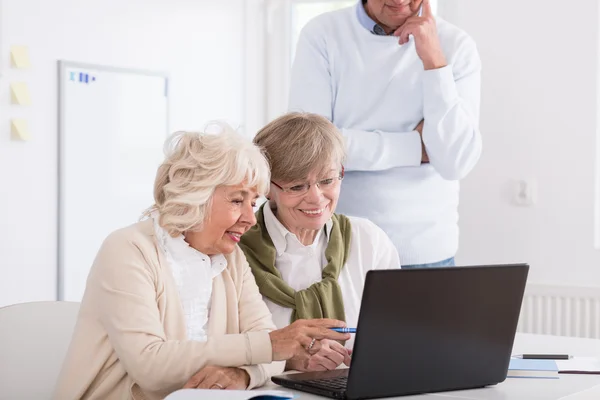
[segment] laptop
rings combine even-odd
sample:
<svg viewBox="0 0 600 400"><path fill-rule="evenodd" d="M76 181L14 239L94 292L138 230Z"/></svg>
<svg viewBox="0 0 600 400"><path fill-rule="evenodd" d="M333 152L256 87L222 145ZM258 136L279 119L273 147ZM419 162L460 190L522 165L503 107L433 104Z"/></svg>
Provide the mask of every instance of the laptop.
<svg viewBox="0 0 600 400"><path fill-rule="evenodd" d="M284 387L339 399L368 399L484 387L502 382L506 378L529 268L527 264L388 270L376 270L367 272L350 368L329 371L292 374L271 377L273 382Z"/></svg>

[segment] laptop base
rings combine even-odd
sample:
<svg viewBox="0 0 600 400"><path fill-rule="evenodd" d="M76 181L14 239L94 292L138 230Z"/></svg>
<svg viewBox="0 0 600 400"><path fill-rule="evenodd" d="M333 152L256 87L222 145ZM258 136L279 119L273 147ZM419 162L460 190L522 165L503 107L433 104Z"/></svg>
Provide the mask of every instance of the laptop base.
<svg viewBox="0 0 600 400"><path fill-rule="evenodd" d="M271 379L274 383L287 388L302 391L334 399L346 399L346 390L345 385L348 375L348 368L343 368L330 371L316 372L298 373L275 376ZM344 386L337 384L331 385L331 381L336 382L344 381ZM336 388L330 386L341 386Z"/></svg>

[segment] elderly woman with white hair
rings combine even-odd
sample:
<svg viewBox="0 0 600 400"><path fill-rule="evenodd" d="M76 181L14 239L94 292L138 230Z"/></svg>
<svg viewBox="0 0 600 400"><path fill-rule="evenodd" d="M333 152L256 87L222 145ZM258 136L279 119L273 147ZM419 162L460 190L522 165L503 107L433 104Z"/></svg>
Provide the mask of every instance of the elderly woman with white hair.
<svg viewBox="0 0 600 400"><path fill-rule="evenodd" d="M328 328L346 326L343 322L332 320L302 321L276 331L271 315L258 290L252 273L238 245L240 238L255 222L253 211L257 198L265 193L269 184L269 168L266 160L258 147L227 129L215 135L180 132L171 137L166 146L166 159L158 169L154 189L155 204L146 213L147 218L110 234L102 245L91 269L76 326L54 396L58 399L159 399L180 388L231 389L247 389L263 385L272 375L283 371L284 363L271 363L295 357L300 359L320 350L320 339L344 340L350 337Z"/></svg>
<svg viewBox="0 0 600 400"><path fill-rule="evenodd" d="M331 318L344 321L350 326L356 326L366 273L370 269L400 268L399 256L392 242L380 228L366 219L335 214L344 172L345 146L342 135L334 125L322 116L306 113L289 113L269 123L256 135L254 142L263 148L270 163L272 179L268 197L270 201L261 207L257 214L257 224L243 236L241 244L277 327L282 328L299 319L312 318ZM308 371L335 369L343 363L349 364L353 341L346 343L346 347L325 337L321 342L321 350L309 357L294 357L286 362L289 369ZM370 207L366 192L363 207Z"/></svg>

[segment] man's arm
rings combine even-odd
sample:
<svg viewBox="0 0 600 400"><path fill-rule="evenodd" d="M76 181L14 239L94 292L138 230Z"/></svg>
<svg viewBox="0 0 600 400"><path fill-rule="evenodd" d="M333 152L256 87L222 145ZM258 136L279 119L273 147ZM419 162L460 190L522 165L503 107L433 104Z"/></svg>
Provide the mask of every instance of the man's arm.
<svg viewBox="0 0 600 400"><path fill-rule="evenodd" d="M424 117L423 140L430 163L443 178L450 180L458 180L464 178L471 170L479 159L482 147L481 136L479 128L480 76L481 64L474 45L470 42L468 48L460 61L464 65L457 65L454 73L450 66L424 72L423 79L424 105Z"/></svg>
<svg viewBox="0 0 600 400"><path fill-rule="evenodd" d="M371 171L383 170L396 167L417 166L423 163L430 163L442 177L448 180L460 180L468 174L479 160L482 148L481 134L479 130L480 84L481 63L474 43L469 39L460 51L454 73L451 66L423 71L424 119L412 132L405 133L376 131L372 132L349 129L342 129L348 148L348 170Z"/></svg>
<svg viewBox="0 0 600 400"><path fill-rule="evenodd" d="M314 21L306 25L301 33L298 43L292 73L289 107L290 111L312 112L324 116L335 124L333 109L334 102L333 98L332 79L328 56L326 34L321 27ZM346 170L374 171L406 166L417 166L421 164L422 154L421 134L416 130L405 132L366 131L355 129L340 129L347 142L347 159Z"/></svg>
<svg viewBox="0 0 600 400"><path fill-rule="evenodd" d="M481 62L475 44L472 39L464 36L455 51L452 65L448 65L440 43L436 22L432 12L429 0L423 0L423 15L409 18L394 34L399 37L399 44L403 45L409 42L410 36L414 37L416 51L423 64L425 70L423 74L424 116L423 140L429 161L440 175L447 180L458 180L464 178L476 164L481 154L481 136L479 131L480 85Z"/></svg>

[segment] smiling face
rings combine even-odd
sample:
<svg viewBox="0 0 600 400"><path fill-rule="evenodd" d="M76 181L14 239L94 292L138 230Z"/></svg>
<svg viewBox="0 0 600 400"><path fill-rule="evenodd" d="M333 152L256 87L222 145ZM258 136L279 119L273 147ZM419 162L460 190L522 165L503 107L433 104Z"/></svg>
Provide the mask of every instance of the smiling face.
<svg viewBox="0 0 600 400"><path fill-rule="evenodd" d="M305 245L313 243L317 232L328 222L335 210L339 199L342 168L346 155L346 143L340 131L327 119L317 114L296 112L290 112L272 121L260 130L254 138L254 142L263 149L271 167L271 183L269 191L270 206L276 208L274 212L278 220Z"/></svg>
<svg viewBox="0 0 600 400"><path fill-rule="evenodd" d="M317 231L323 228L334 212L338 202L340 191L340 165L336 163L328 164L328 168L320 168L311 172L305 179L291 182L274 181L276 185L272 184L270 194L270 200L276 204L276 217L290 232L300 236L302 231ZM314 183L319 182L319 187ZM307 191L306 185L310 184Z"/></svg>
<svg viewBox="0 0 600 400"><path fill-rule="evenodd" d="M184 234L186 242L199 251L207 255L228 254L233 252L237 243L239 243L241 235L247 231L257 222L253 210L259 195L256 188L249 188L243 185L235 186L220 186L215 190L210 207L210 211L200 231L189 231Z"/></svg>
<svg viewBox="0 0 600 400"><path fill-rule="evenodd" d="M414 15L418 12L423 0L368 0L364 7L367 13L371 18L385 29L387 34L393 31L405 23L406 19Z"/></svg>

